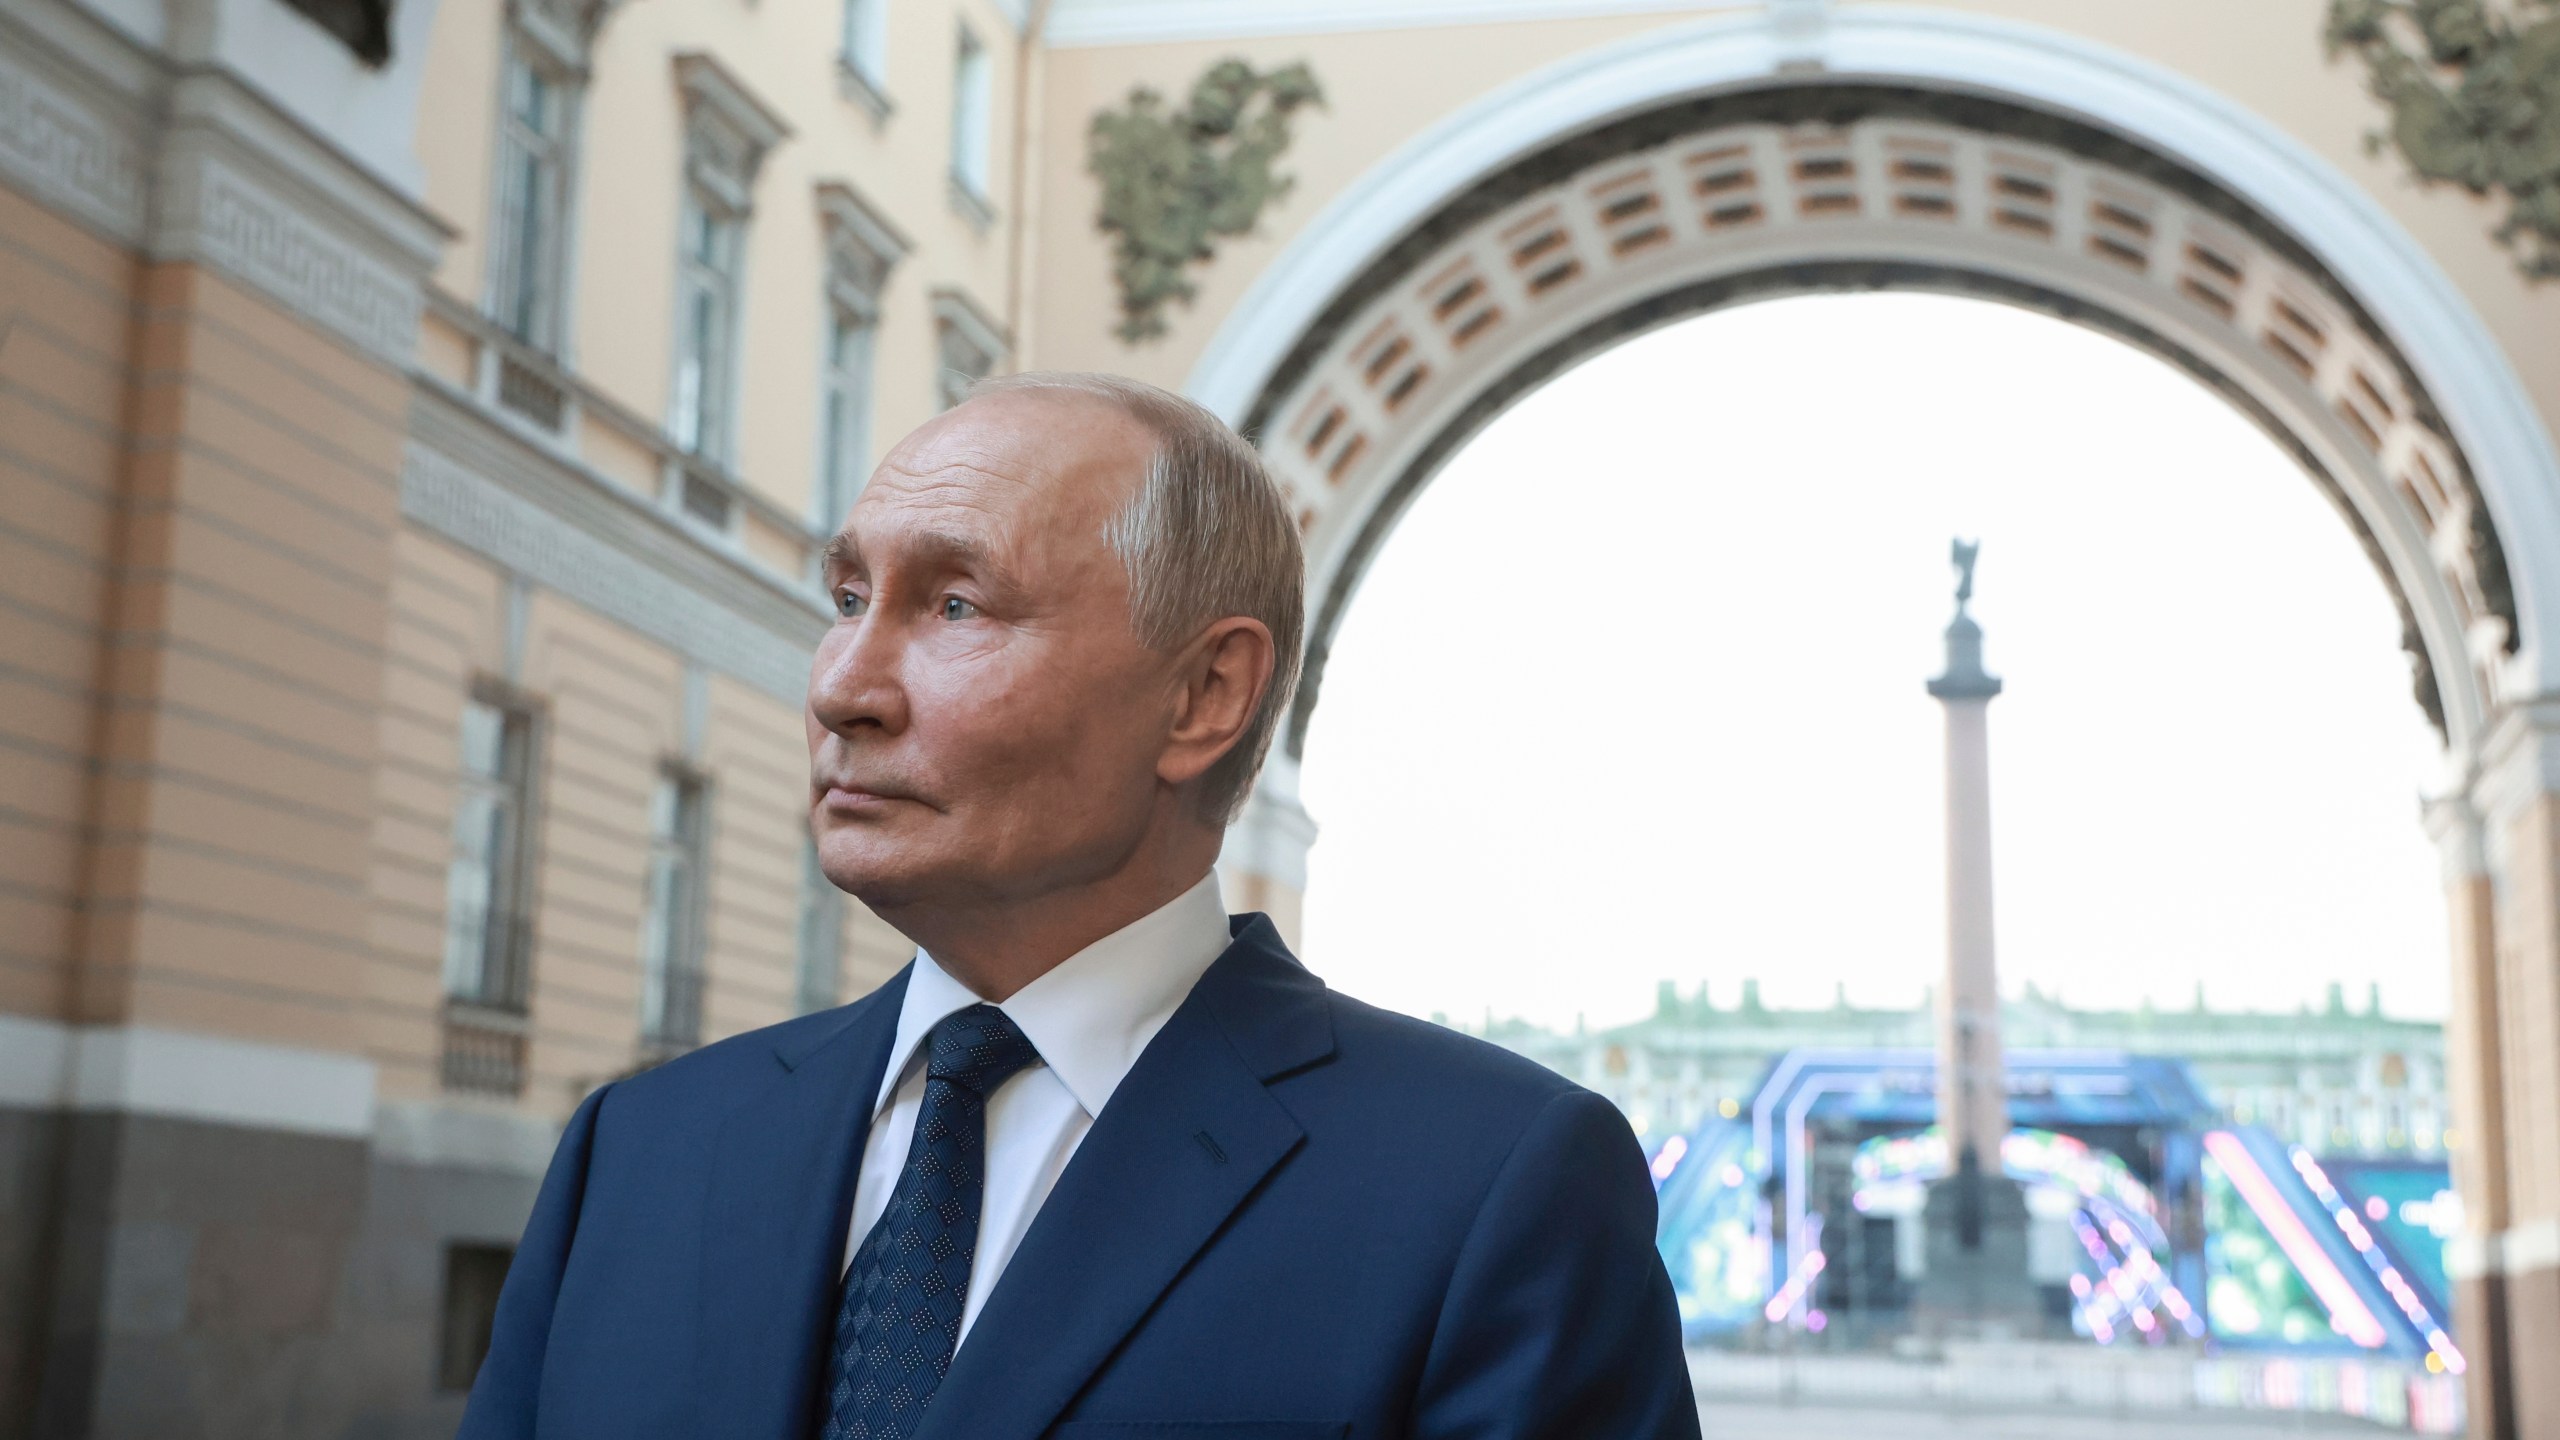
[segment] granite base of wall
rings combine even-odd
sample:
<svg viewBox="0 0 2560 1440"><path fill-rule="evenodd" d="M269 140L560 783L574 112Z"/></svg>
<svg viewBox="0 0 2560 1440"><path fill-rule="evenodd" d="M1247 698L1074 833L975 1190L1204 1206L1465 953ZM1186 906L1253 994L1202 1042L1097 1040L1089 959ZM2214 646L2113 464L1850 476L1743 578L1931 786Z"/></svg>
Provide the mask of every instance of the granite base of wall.
<svg viewBox="0 0 2560 1440"><path fill-rule="evenodd" d="M2506 1277L2497 1273L2459 1278L2454 1281L2455 1325L2460 1345L2470 1364L2465 1377L2466 1434L2472 1440L2517 1440L2512 1391L2512 1365Z"/></svg>
<svg viewBox="0 0 2560 1440"><path fill-rule="evenodd" d="M2560 1437L2560 1265L2515 1271L2503 1277L2507 1301L2509 1372L2516 1440L2541 1440L2545 1437Z"/></svg>
<svg viewBox="0 0 2560 1440"><path fill-rule="evenodd" d="M385 1162L366 1141L150 1117L0 1111L0 1340L14 1340L16 1384L0 1375L0 1440L353 1440L445 1440L459 1421L462 1395L437 1386L446 1247L454 1243L513 1244L539 1185L532 1173Z"/></svg>
<svg viewBox="0 0 2560 1440"><path fill-rule="evenodd" d="M34 1403L51 1284L48 1260L59 1240L53 1232L65 1129L64 1117L57 1112L0 1108L0 1440L17 1440L26 1434Z"/></svg>

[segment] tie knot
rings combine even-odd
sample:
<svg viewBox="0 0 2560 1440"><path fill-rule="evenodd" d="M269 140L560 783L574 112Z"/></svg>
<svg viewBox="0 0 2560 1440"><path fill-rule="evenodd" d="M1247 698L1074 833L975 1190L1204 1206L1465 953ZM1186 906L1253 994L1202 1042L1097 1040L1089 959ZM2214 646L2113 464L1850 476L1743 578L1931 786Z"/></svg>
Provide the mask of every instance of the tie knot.
<svg viewBox="0 0 2560 1440"><path fill-rule="evenodd" d="M933 1027L926 1042L928 1077L950 1081L984 1097L1015 1073L1041 1060L1035 1047L1000 1009L982 1002L948 1016Z"/></svg>

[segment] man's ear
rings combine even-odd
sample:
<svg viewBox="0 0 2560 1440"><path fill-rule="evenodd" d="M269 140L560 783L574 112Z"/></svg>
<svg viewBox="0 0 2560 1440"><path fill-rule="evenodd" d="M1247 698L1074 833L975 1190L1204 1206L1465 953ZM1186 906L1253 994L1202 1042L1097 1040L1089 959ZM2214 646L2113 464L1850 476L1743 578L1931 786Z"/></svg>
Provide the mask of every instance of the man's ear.
<svg viewBox="0 0 2560 1440"><path fill-rule="evenodd" d="M1158 766L1159 779L1178 787L1204 775L1239 742L1251 723L1274 672L1276 651L1270 632L1259 620L1235 615L1213 622L1182 652L1176 672L1172 724Z"/></svg>

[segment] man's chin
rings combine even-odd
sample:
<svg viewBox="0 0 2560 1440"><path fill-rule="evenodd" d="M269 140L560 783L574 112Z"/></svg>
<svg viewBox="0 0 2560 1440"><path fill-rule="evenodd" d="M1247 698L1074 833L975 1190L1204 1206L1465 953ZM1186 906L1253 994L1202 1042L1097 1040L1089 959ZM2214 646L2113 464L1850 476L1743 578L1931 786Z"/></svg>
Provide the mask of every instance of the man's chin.
<svg viewBox="0 0 2560 1440"><path fill-rule="evenodd" d="M820 868L831 883L879 913L925 904L963 888L961 876L910 846L897 845L876 834L845 833L841 829L819 840Z"/></svg>

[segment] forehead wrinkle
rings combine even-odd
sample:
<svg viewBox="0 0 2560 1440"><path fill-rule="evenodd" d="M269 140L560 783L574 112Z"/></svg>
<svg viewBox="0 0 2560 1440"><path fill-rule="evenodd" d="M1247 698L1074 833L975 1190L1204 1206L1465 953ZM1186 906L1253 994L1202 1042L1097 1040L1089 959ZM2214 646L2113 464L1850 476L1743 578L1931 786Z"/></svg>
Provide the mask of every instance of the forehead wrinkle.
<svg viewBox="0 0 2560 1440"><path fill-rule="evenodd" d="M975 558L1035 591L1105 579L1127 584L1126 569L1104 539L1111 519L1134 498L1153 450L1144 444L1125 448L1113 442L1141 436L1096 434L1089 418L1068 425L1042 424L1025 414L1008 425L936 423L906 439L885 458L855 512L909 533L899 541L902 550L924 529L945 529L930 518L935 511L966 515L985 528L973 537ZM1091 524L1089 548L1031 544L1033 536L1060 530L1081 531ZM1116 411L1097 418L1118 422Z"/></svg>

